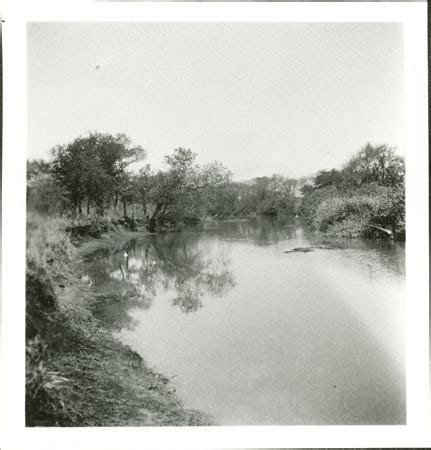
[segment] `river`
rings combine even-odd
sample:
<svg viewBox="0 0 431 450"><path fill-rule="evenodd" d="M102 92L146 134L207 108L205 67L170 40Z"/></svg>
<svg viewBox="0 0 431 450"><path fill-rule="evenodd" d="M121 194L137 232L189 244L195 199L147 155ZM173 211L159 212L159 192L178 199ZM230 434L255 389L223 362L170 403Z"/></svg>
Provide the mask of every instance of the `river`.
<svg viewBox="0 0 431 450"><path fill-rule="evenodd" d="M305 253L284 253L285 250L323 243L309 236L299 224L281 224L268 219L246 222L209 222L174 233L137 237L124 246L96 252L86 264L86 273L91 278L95 291L104 299L94 313L111 328L115 336L141 354L149 366L169 377L185 406L209 413L219 425L376 424L405 424L404 298L405 294L404 244L390 241L341 240L323 241L333 249L318 249ZM126 263L124 252L129 255Z"/></svg>

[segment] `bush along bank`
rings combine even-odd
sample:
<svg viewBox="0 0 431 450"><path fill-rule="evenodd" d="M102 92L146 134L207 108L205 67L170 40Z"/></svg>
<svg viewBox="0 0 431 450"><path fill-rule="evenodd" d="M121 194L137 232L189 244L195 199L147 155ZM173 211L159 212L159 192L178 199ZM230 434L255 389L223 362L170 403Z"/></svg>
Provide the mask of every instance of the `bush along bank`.
<svg viewBox="0 0 431 450"><path fill-rule="evenodd" d="M395 150L386 145L373 146L367 143L342 169L322 170L308 180L301 188L301 195L300 214L305 222L317 231L331 237L354 238L358 237L375 238L388 238L400 240L405 240L405 174L404 159L396 154Z"/></svg>
<svg viewBox="0 0 431 450"><path fill-rule="evenodd" d="M379 238L387 238L403 240L405 236L404 201L404 193L397 190L380 187L373 192L357 192L340 195L334 195L322 200L316 208L312 224L316 230L332 237L342 237L347 238L356 237Z"/></svg>
<svg viewBox="0 0 431 450"><path fill-rule="evenodd" d="M209 425L213 420L199 411L185 409L176 395L175 390L169 379L149 368L138 354L118 341L90 312L96 298L88 287L81 280L79 254L66 232L66 224L59 220L38 220L28 224L27 239L26 308L26 426L116 426Z"/></svg>

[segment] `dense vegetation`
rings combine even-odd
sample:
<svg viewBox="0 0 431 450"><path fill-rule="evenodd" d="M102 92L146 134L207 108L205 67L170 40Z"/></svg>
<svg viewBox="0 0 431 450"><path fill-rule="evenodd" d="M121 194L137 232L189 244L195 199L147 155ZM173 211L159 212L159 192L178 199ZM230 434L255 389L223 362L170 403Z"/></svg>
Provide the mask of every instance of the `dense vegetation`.
<svg viewBox="0 0 431 450"><path fill-rule="evenodd" d="M314 231L342 237L403 237L405 225L404 161L387 145L374 146L367 144L340 169L323 170L310 177L293 179L276 174L239 182L232 181L232 173L218 161L200 165L191 149L178 148L165 157L165 170L155 170L145 163L146 150L134 145L125 135L91 133L86 137L79 137L69 144L54 147L50 161L36 160L28 161L27 182L28 221L27 226L26 330L26 425L172 425L207 424L211 421L200 413L184 409L166 378L150 370L136 353L119 343L91 312L97 298L82 279L80 254L70 239L85 236L100 237L101 233L127 228L153 232L204 219L245 218L261 215L282 217L297 216ZM192 310L198 307L198 297L189 295L185 283L183 296L178 299L181 308ZM193 274L198 274L196 255L191 255ZM219 289L218 280L206 279L204 283L214 282Z"/></svg>
<svg viewBox="0 0 431 450"><path fill-rule="evenodd" d="M315 230L339 237L381 236L382 232L388 236L403 238L405 231L405 194L404 179L405 171L403 159L396 154L394 150L386 145L374 147L367 143L341 170L321 171L302 186L301 214L305 221L312 226Z"/></svg>
<svg viewBox="0 0 431 450"><path fill-rule="evenodd" d="M172 154L165 157L167 171L153 171L149 165L142 166L146 152L140 147L132 147L127 136L92 133L88 137L75 139L71 144L55 147L52 152L52 160L48 163L40 160L30 162L28 170L28 203L42 213L56 213L73 217L84 216L110 217L127 219L130 215L128 208L132 206L131 214L133 218L140 217L153 232L158 226L180 221L190 214L205 214L210 207L213 198L217 197L217 190L230 182L231 173L217 161L203 166L196 165L197 155L188 149L178 148ZM135 170L126 170L132 166Z"/></svg>
<svg viewBox="0 0 431 450"><path fill-rule="evenodd" d="M116 223L137 224L152 232L168 227L173 228L189 221L211 218L249 217L259 215L287 216L298 215L310 226L317 231L344 237L371 236L383 229L401 235L404 229L404 160L387 145L374 146L367 144L340 169L323 170L312 176L300 179L292 179L276 174L241 182L232 182L232 172L217 161L202 165L197 164L197 155L189 149L179 147L165 157L166 170L154 170L145 162L146 151L139 146L132 146L129 138L122 134L117 135L90 133L88 137L79 137L69 144L54 147L50 161L36 160L28 162L28 208L43 214L56 214L87 225L87 232L95 222L102 231L109 231L109 226Z"/></svg>

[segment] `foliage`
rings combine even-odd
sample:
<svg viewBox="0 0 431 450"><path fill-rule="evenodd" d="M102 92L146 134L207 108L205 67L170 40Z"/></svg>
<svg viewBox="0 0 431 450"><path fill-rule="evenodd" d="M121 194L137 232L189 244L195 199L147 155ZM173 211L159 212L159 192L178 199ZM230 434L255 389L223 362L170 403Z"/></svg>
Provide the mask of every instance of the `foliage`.
<svg viewBox="0 0 431 450"><path fill-rule="evenodd" d="M179 147L165 157L165 169L156 171L147 164L138 170L130 170L135 163L143 161L147 153L139 146L132 146L129 138L123 134L112 135L95 132L86 137L79 137L67 145L58 146L52 150L53 160L49 163L39 160L28 162L28 208L45 214L65 214L87 222L78 227L82 232L97 237L120 223L121 218L135 230L139 221L150 231L176 228L183 223L194 222L204 218L252 217L260 215L283 216L300 215L305 223L325 232L341 229L340 223L356 217L356 226L350 225L352 235L365 235L369 224L402 232L404 227L404 160L387 144L374 146L368 143L362 148L340 169L321 170L315 176L299 179L295 179L276 174L241 182L232 182L232 173L217 160L200 166L197 162L197 154L187 148Z"/></svg>
<svg viewBox="0 0 431 450"><path fill-rule="evenodd" d="M183 222L208 217L214 218L257 215L293 214L297 209L297 180L289 179L277 174L240 183L232 183L232 173L217 160L203 165L197 163L197 154L181 146L165 157L166 169L155 171L148 165L141 167L138 172L126 170L132 163L144 160L145 152L141 147L132 147L129 138L120 134L115 136L95 132L86 137L79 137L68 144L55 147L52 151L52 161L48 163L38 160L29 164L28 178L34 186L29 188L28 201L29 209L48 214L69 214L74 218L94 216L94 212L101 217L108 215L119 218L120 214L127 220L131 209L132 219L136 213L147 223L147 228L151 231Z"/></svg>
<svg viewBox="0 0 431 450"><path fill-rule="evenodd" d="M318 231L337 236L351 237L375 235L376 230L385 229L395 234L404 234L405 222L404 162L400 156L396 155L395 150L386 145L382 145L374 147L367 143L341 170L320 171L314 178L302 186L301 214L306 222L311 225Z"/></svg>
<svg viewBox="0 0 431 450"><path fill-rule="evenodd" d="M39 213L48 215L59 214L65 209L66 201L65 193L63 191L54 181L50 174L51 168L51 164L42 160L33 160L27 162L27 207Z"/></svg>
<svg viewBox="0 0 431 450"><path fill-rule="evenodd" d="M27 235L26 256L28 265L44 270L48 270L52 273L59 276L66 270L67 266L62 263L72 260L76 257L76 249L71 243L66 230L69 221L59 218L53 218L47 219L45 216L33 213L27 213ZM52 264L55 258L57 265Z"/></svg>
<svg viewBox="0 0 431 450"><path fill-rule="evenodd" d="M148 198L153 207L149 220L151 231L155 228L157 222L162 222L168 220L180 220L191 214L202 213L208 208L209 202L215 191L230 184L231 180L231 172L217 161L201 166L195 163L197 155L189 149L180 148L174 150L173 154L165 157L165 161L168 167L167 172L160 171L150 176L150 187Z"/></svg>
<svg viewBox="0 0 431 450"><path fill-rule="evenodd" d="M299 211L302 218L305 223L312 226L316 216L317 210L322 202L327 198L331 198L336 195L338 191L335 186L327 186L320 188L313 188L310 184L306 184L302 189L302 195L300 207Z"/></svg>
<svg viewBox="0 0 431 450"><path fill-rule="evenodd" d="M149 165L143 166L138 172L127 170L135 163L143 161L146 155L145 151L139 146L132 146L129 138L122 134L113 135L94 132L87 137L80 136L69 144L56 146L52 151L52 161L48 163L39 160L29 163L29 209L46 213L69 213L75 218L83 215L86 204L86 214L89 218L95 211L97 215L104 216L113 209L115 215L119 215L118 208L121 203L122 215L126 220L129 215L128 207L132 206L132 218L137 210L152 231L166 223L173 222L178 223L189 215L199 217L207 213L216 194L231 183L231 172L216 160L201 166L196 163L196 154L189 149L179 147L164 158L168 170L153 171ZM52 204L61 206L55 212L50 209ZM35 183L37 179L37 189L30 184ZM55 200L54 194L60 197Z"/></svg>
<svg viewBox="0 0 431 450"><path fill-rule="evenodd" d="M270 177L260 177L252 179L248 182L238 183L235 187L237 198L236 205L234 209L233 215L245 216L266 215L295 214L297 209L297 196L298 180L288 178L278 174L274 174Z"/></svg>
<svg viewBox="0 0 431 450"><path fill-rule="evenodd" d="M127 166L144 159L146 155L145 150L139 146L132 146L129 138L123 134L112 135L94 132L87 137L78 137L72 143L55 147L52 151L53 158L52 165L52 175L54 179L66 192L74 212L82 213L82 203L87 199L87 211L92 203L96 206L99 212L103 215L106 204L113 201L117 205L119 197L128 195L125 182Z"/></svg>
<svg viewBox="0 0 431 450"><path fill-rule="evenodd" d="M405 167L403 158L396 154L394 149L386 145L373 146L368 142L348 163L345 168L345 174L359 185L367 183L376 183L383 186L396 186L404 182Z"/></svg>

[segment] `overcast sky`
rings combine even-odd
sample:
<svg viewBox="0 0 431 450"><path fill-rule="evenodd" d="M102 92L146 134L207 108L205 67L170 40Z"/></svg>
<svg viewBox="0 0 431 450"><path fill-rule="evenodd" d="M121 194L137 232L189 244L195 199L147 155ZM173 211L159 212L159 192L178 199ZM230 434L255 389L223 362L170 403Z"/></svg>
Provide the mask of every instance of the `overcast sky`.
<svg viewBox="0 0 431 450"><path fill-rule="evenodd" d="M338 167L368 141L389 144L403 150L403 93L402 28L399 24L280 24L224 23L220 24L146 23L32 23L28 28L29 158L47 158L52 147L94 130L113 133L123 132L148 151L148 162L160 168L164 156L180 145L198 153L202 163L217 159L232 170L236 180L277 173L295 177L310 174L324 168Z"/></svg>

